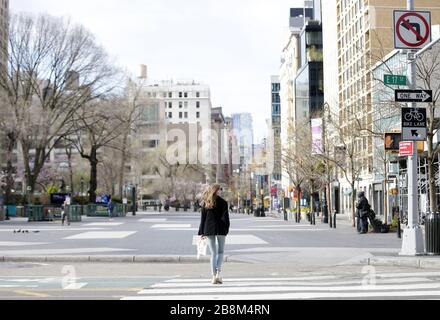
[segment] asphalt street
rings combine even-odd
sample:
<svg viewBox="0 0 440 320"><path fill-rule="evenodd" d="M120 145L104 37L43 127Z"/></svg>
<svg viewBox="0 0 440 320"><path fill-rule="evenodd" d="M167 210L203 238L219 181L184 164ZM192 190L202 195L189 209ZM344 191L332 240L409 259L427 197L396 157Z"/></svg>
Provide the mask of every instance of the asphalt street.
<svg viewBox="0 0 440 320"><path fill-rule="evenodd" d="M196 242L199 223L199 214L184 212L157 213L149 212L110 220L106 218L90 218L84 217L81 223L73 223L69 226L61 226L60 222L40 223L29 223L25 220L19 219L0 223L0 257L29 256L95 256L169 256L196 257ZM317 224L313 226L305 221L299 224L272 217L261 218L240 214L231 214L231 232L227 239L226 255L231 259L250 262L278 261L283 262L295 262L310 266L329 265L344 261L350 258L372 254L395 254L401 247L401 242L395 234L377 234L359 235L348 223L340 222L337 229L331 229L317 218Z"/></svg>
<svg viewBox="0 0 440 320"><path fill-rule="evenodd" d="M303 221L299 224L274 217L259 218L241 214L231 214L231 229L226 248L227 261L224 267L224 286L211 286L208 259L196 261L196 243L199 218L198 213L180 212L163 213L147 212L123 218L84 218L82 222L62 227L59 222L47 223L31 223L18 219L0 223L0 257L4 262L0 263L0 300L76 300L206 300L262 300L307 299L440 299L440 269L421 269L414 266L374 266L361 262L366 258L370 259L376 256L396 256L401 248L401 240L394 234L375 234L359 235L347 220L340 218L337 229L331 229L318 218L315 226ZM162 263L133 258L150 256L187 258ZM102 258L102 262L81 262L81 257L87 257ZM64 256L65 262L50 261L49 257ZM45 262L30 262L31 258L47 257ZM8 257L21 257L22 261L8 261ZM127 257L127 263L118 262L119 257Z"/></svg>

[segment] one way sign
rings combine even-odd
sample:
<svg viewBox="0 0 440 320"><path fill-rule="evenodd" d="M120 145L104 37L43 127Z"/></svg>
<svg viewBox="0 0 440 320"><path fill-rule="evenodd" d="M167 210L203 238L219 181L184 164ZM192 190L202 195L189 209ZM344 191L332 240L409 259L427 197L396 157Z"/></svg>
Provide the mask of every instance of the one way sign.
<svg viewBox="0 0 440 320"><path fill-rule="evenodd" d="M432 102L433 100L432 96L433 98L432 90L395 90L395 101L398 102L408 102L425 103Z"/></svg>

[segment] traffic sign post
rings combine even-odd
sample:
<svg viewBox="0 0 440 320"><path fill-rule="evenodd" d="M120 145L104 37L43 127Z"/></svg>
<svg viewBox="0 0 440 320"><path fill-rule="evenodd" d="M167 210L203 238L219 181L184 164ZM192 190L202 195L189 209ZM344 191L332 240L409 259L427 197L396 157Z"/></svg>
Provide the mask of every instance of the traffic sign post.
<svg viewBox="0 0 440 320"><path fill-rule="evenodd" d="M384 75L384 84L389 85L407 86L407 78L406 76L398 75L386 75L388 74Z"/></svg>
<svg viewBox="0 0 440 320"><path fill-rule="evenodd" d="M407 11L394 11L394 36L396 49L409 49L407 57L409 64L408 76L411 90L415 90L417 78L415 55L411 50L421 49L431 41L431 16L429 12L415 12L414 0L407 0ZM408 224L404 232L400 255L409 256L415 256L424 254L424 244L423 233L418 221L418 156L416 142L410 142L412 145L412 155L408 157L408 162L407 167L408 171ZM408 106L413 110L417 110L417 103L412 101ZM421 117L413 111L412 118L416 117L416 121Z"/></svg>
<svg viewBox="0 0 440 320"><path fill-rule="evenodd" d="M405 102L424 103L433 102L433 94L432 90L395 90L395 101L398 102Z"/></svg>
<svg viewBox="0 0 440 320"><path fill-rule="evenodd" d="M422 108L402 108L402 137L403 141L426 141L427 137L427 132L426 109Z"/></svg>
<svg viewBox="0 0 440 320"><path fill-rule="evenodd" d="M412 156L413 152L413 143L411 142L400 142L399 155L402 156Z"/></svg>
<svg viewBox="0 0 440 320"><path fill-rule="evenodd" d="M429 43L431 42L431 13L427 11L410 11L394 10L394 40L396 49L421 49Z"/></svg>

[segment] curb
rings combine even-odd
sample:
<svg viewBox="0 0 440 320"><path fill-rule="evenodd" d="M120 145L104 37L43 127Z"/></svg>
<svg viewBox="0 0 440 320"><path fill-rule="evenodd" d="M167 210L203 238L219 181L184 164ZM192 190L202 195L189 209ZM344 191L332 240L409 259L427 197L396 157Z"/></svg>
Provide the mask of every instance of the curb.
<svg viewBox="0 0 440 320"><path fill-rule="evenodd" d="M383 266L406 267L420 269L435 269L440 270L440 257L436 258L425 256L418 257L374 257L362 259L352 264L366 265L375 266Z"/></svg>
<svg viewBox="0 0 440 320"><path fill-rule="evenodd" d="M0 263L11 262L43 263L48 262L70 262L93 263L159 263L157 264L166 263L184 264L207 263L211 262L209 257L203 257L199 259L194 256L171 256L159 255L155 256L151 255L141 255L137 256L0 256ZM225 256L225 263L249 263L249 262L229 256Z"/></svg>

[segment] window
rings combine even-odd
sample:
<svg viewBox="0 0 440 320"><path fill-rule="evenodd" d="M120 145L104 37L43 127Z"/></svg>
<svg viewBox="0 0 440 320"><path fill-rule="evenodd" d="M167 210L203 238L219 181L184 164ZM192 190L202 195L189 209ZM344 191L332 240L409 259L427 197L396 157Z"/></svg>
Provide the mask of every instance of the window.
<svg viewBox="0 0 440 320"><path fill-rule="evenodd" d="M172 119L172 112L169 112L168 114L168 118L171 119Z"/></svg>
<svg viewBox="0 0 440 320"><path fill-rule="evenodd" d="M200 92L196 92L196 98L200 98Z"/></svg>
<svg viewBox="0 0 440 320"><path fill-rule="evenodd" d="M184 103L184 108L187 109L188 107L188 103L186 100Z"/></svg>
<svg viewBox="0 0 440 320"><path fill-rule="evenodd" d="M179 92L179 98L182 98L183 97L183 93L181 92Z"/></svg>
<svg viewBox="0 0 440 320"><path fill-rule="evenodd" d="M200 112L197 112L196 114L196 118L199 119L200 119Z"/></svg>
<svg viewBox="0 0 440 320"><path fill-rule="evenodd" d="M183 117L183 113L181 112L179 112L179 118L182 119Z"/></svg>
<svg viewBox="0 0 440 320"><path fill-rule="evenodd" d="M142 142L143 148L155 148L159 145L159 141L157 140L145 140L143 141Z"/></svg>
<svg viewBox="0 0 440 320"><path fill-rule="evenodd" d="M200 101L197 101L196 104L196 108L200 108Z"/></svg>
<svg viewBox="0 0 440 320"><path fill-rule="evenodd" d="M172 98L172 92L169 92L168 95L169 98Z"/></svg>
<svg viewBox="0 0 440 320"><path fill-rule="evenodd" d="M188 117L188 112L184 112L184 118L187 119Z"/></svg>
<svg viewBox="0 0 440 320"><path fill-rule="evenodd" d="M183 107L183 102L179 102L179 108L182 109Z"/></svg>
<svg viewBox="0 0 440 320"><path fill-rule="evenodd" d="M188 93L186 91L184 94L184 98L188 98Z"/></svg>
<svg viewBox="0 0 440 320"><path fill-rule="evenodd" d="M169 108L171 109L173 107L173 103L171 102L169 102Z"/></svg>

